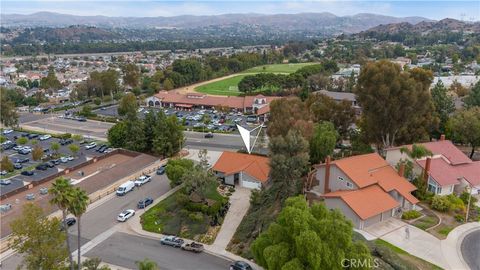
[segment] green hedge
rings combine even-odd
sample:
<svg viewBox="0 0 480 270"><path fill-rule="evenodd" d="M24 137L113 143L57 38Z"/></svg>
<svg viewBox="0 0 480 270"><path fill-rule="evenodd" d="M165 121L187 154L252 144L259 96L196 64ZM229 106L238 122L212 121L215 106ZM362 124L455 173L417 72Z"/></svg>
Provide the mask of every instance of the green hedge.
<svg viewBox="0 0 480 270"><path fill-rule="evenodd" d="M402 219L409 220L417 218L421 216L421 213L415 210L409 210L411 211L407 211L402 214Z"/></svg>

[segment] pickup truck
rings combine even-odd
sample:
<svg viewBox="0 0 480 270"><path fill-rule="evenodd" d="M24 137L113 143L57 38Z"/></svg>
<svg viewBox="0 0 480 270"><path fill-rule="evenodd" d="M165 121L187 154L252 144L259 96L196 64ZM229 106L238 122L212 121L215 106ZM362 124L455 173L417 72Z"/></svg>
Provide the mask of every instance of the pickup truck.
<svg viewBox="0 0 480 270"><path fill-rule="evenodd" d="M151 181L151 176L147 175L143 175L141 176L137 179L134 182L136 186L140 186L147 183Z"/></svg>
<svg viewBox="0 0 480 270"><path fill-rule="evenodd" d="M182 251L183 250L190 251L197 253L203 252L204 248L203 244L198 243L194 242L190 242L192 243L186 243L181 246Z"/></svg>

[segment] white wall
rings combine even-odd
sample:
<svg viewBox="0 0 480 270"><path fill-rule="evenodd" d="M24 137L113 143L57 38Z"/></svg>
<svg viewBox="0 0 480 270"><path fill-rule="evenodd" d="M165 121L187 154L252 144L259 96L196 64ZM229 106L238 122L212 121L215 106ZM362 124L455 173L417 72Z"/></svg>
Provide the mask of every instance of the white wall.
<svg viewBox="0 0 480 270"><path fill-rule="evenodd" d="M261 189L262 183L258 181L257 180L246 173L245 172L241 172L240 175L240 183L242 187L253 189Z"/></svg>

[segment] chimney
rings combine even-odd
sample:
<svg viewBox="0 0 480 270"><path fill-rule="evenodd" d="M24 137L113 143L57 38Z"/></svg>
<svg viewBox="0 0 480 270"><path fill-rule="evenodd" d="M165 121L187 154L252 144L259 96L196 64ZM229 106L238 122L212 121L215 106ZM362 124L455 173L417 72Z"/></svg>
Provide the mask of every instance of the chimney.
<svg viewBox="0 0 480 270"><path fill-rule="evenodd" d="M324 189L324 193L328 193L330 192L329 183L330 173L330 169L331 157L329 156L327 156L325 162L326 163L325 168L325 174Z"/></svg>
<svg viewBox="0 0 480 270"><path fill-rule="evenodd" d="M445 141L445 136L446 135L442 134L441 133L439 141L440 140L441 141Z"/></svg>
<svg viewBox="0 0 480 270"><path fill-rule="evenodd" d="M428 176L430 171L431 162L431 158L429 157L427 157L425 165L424 173L423 177L426 182L428 180Z"/></svg>
<svg viewBox="0 0 480 270"><path fill-rule="evenodd" d="M405 163L403 162L401 162L399 166L398 173L399 176L404 177L405 169Z"/></svg>

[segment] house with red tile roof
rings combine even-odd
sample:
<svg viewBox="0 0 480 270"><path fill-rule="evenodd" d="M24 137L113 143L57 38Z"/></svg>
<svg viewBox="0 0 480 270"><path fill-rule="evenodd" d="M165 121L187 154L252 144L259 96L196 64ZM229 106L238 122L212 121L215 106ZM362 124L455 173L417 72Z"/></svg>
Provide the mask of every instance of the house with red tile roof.
<svg viewBox="0 0 480 270"><path fill-rule="evenodd" d="M212 109L220 107L227 107L231 110L247 113L251 113L260 116L264 116L269 113L270 109L269 105L273 100L281 98L279 97L273 97L260 95L240 97L234 96L215 96L199 93L192 93L184 94L174 91L161 91L154 96L149 97L145 100L146 104L151 107L161 107L182 109L186 110L197 109Z"/></svg>
<svg viewBox="0 0 480 270"><path fill-rule="evenodd" d="M261 189L261 187L267 185L269 178L270 169L268 157L234 152L224 151L212 168L213 171L220 180L225 184L235 186L240 186L255 189Z"/></svg>
<svg viewBox="0 0 480 270"><path fill-rule="evenodd" d="M323 199L326 206L330 209L340 209L344 215L351 220L356 228L362 229L392 217L400 213L404 210L412 210L419 201L410 193L417 188L402 176L404 168L400 169L398 172L376 153L371 154L359 155L332 161L328 158L324 164L315 165L315 182L308 192L306 197L311 198Z"/></svg>
<svg viewBox="0 0 480 270"><path fill-rule="evenodd" d="M411 149L413 145L408 145L386 149L386 159L393 167L402 160L409 160L413 162L415 175L422 175L428 184L428 190L438 195L448 195L454 193L458 194L462 192L466 189L471 190L472 194L480 194L480 161L473 161L455 146L451 141L446 140L443 135L439 141L423 143L418 143L432 152L432 156L420 158L413 161L407 154L402 152L400 148L405 147Z"/></svg>

